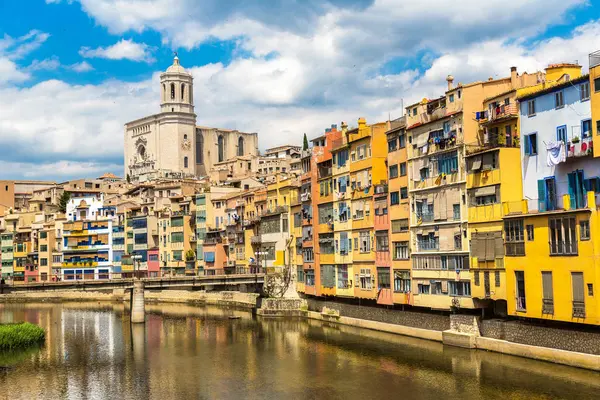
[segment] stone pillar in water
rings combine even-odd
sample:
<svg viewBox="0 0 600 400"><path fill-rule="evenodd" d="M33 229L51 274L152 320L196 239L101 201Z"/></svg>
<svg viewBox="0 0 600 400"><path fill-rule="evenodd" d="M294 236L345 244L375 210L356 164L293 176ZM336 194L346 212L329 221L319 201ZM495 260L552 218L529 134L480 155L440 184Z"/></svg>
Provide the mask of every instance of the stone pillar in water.
<svg viewBox="0 0 600 400"><path fill-rule="evenodd" d="M145 323L145 310L144 289L144 285L143 281L135 280L133 286L133 292L131 304L131 323Z"/></svg>

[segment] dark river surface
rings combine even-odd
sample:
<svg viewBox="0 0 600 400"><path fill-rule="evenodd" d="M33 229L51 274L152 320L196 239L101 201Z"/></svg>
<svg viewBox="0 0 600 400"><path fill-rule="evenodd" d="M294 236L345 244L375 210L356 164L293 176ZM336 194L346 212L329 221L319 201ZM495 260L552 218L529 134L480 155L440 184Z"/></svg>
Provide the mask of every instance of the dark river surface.
<svg viewBox="0 0 600 400"><path fill-rule="evenodd" d="M439 343L299 319L273 320L256 319L248 312L220 308L179 305L147 305L146 325L130 326L128 313L123 304L0 304L0 322L30 321L43 327L47 334L46 346L17 357L0 357L0 399L240 399L483 399L600 399L600 373L492 353L445 347Z"/></svg>

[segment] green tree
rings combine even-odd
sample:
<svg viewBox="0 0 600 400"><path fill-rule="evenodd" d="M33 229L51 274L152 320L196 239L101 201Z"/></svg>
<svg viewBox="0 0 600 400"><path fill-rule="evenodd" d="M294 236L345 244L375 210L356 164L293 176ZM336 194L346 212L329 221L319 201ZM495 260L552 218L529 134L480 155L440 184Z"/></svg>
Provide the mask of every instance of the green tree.
<svg viewBox="0 0 600 400"><path fill-rule="evenodd" d="M187 251L185 257L186 257L186 261L191 261L195 260L196 256L194 251L191 249Z"/></svg>
<svg viewBox="0 0 600 400"><path fill-rule="evenodd" d="M307 137L306 133L304 133L303 144L303 150L308 150L309 146Z"/></svg>
<svg viewBox="0 0 600 400"><path fill-rule="evenodd" d="M66 213L66 211L67 205L71 197L70 193L65 191L64 191L59 199L59 209L62 213Z"/></svg>

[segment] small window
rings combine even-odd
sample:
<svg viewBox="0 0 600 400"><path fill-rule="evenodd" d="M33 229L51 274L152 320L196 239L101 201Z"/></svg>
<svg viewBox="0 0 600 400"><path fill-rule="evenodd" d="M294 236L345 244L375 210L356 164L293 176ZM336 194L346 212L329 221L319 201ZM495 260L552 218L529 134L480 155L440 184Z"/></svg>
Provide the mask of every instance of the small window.
<svg viewBox="0 0 600 400"><path fill-rule="evenodd" d="M588 292L588 296L593 296L594 294L593 289L593 285L592 283L588 283L587 286Z"/></svg>
<svg viewBox="0 0 600 400"><path fill-rule="evenodd" d="M413 116L416 116L417 114L417 108L415 108L417 107L413 108ZM599 88L600 86L600 79L596 79L599 81ZM600 89L596 89L599 90L600 90Z"/></svg>
<svg viewBox="0 0 600 400"><path fill-rule="evenodd" d="M592 133L591 132L592 127L591 120L589 119L587 120L583 120L582 123L582 137L584 138L591 137Z"/></svg>
<svg viewBox="0 0 600 400"><path fill-rule="evenodd" d="M600 120L597 120L596 123L596 129L597 135L600 135Z"/></svg>
<svg viewBox="0 0 600 400"><path fill-rule="evenodd" d="M536 114L535 105L535 100L529 100L527 103L528 116L533 116Z"/></svg>
<svg viewBox="0 0 600 400"><path fill-rule="evenodd" d="M399 196L399 192L391 192L390 195L390 205L398 205L400 197Z"/></svg>
<svg viewBox="0 0 600 400"><path fill-rule="evenodd" d="M476 286L480 286L480 276L479 271L474 271L474 285Z"/></svg>
<svg viewBox="0 0 600 400"><path fill-rule="evenodd" d="M580 85L580 99L581 101L588 100L590 97L590 89L589 82L586 82Z"/></svg>
<svg viewBox="0 0 600 400"><path fill-rule="evenodd" d="M594 78L594 90L595 92L599 92L600 90L600 78L596 78L595 80Z"/></svg>
<svg viewBox="0 0 600 400"><path fill-rule="evenodd" d="M461 250L462 248L462 237L460 233L454 235L454 244L455 250Z"/></svg>
<svg viewBox="0 0 600 400"><path fill-rule="evenodd" d="M398 165L393 165L389 167L389 179L393 179L398 177Z"/></svg>
<svg viewBox="0 0 600 400"><path fill-rule="evenodd" d="M407 187L402 187L400 190L400 198L402 199L406 199L408 198L408 194Z"/></svg>
<svg viewBox="0 0 600 400"><path fill-rule="evenodd" d="M534 239L534 226L531 224L527 225L526 224L527 240L529 241L533 241Z"/></svg>
<svg viewBox="0 0 600 400"><path fill-rule="evenodd" d="M501 286L500 277L500 271L495 271L495 287L499 287Z"/></svg>
<svg viewBox="0 0 600 400"><path fill-rule="evenodd" d="M555 108L560 108L564 107L564 95L563 91L560 91L555 93Z"/></svg>
<svg viewBox="0 0 600 400"><path fill-rule="evenodd" d="M461 92L460 88L457 92L458 99L462 98L461 97Z"/></svg>
<svg viewBox="0 0 600 400"><path fill-rule="evenodd" d="M590 227L589 220L582 220L579 222L580 226L580 240L584 241L585 240L589 240L590 238Z"/></svg>
<svg viewBox="0 0 600 400"><path fill-rule="evenodd" d="M399 148L404 148L406 145L406 138L404 134L400 134L402 135L399 135Z"/></svg>
<svg viewBox="0 0 600 400"><path fill-rule="evenodd" d="M567 129L566 125L561 126L557 127L557 141L561 141L566 144L567 142Z"/></svg>
<svg viewBox="0 0 600 400"><path fill-rule="evenodd" d="M509 98L505 98L504 103L504 105L508 105L510 104L510 100Z"/></svg>
<svg viewBox="0 0 600 400"><path fill-rule="evenodd" d="M530 155L528 156L537 155L537 136L536 132L531 134L525 136L525 155Z"/></svg>
<svg viewBox="0 0 600 400"><path fill-rule="evenodd" d="M400 176L406 176L407 174L406 166L406 162L404 162L399 164L400 174Z"/></svg>
<svg viewBox="0 0 600 400"><path fill-rule="evenodd" d="M454 102L454 94L450 94L449 97L449 101L450 103Z"/></svg>
<svg viewBox="0 0 600 400"><path fill-rule="evenodd" d="M188 168L188 157L184 157L184 168Z"/></svg>

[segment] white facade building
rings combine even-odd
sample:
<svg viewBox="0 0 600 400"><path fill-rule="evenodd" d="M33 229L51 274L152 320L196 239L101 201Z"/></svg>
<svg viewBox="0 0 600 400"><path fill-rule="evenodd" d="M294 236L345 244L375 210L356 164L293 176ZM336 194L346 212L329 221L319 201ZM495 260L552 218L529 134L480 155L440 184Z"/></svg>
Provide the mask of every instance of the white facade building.
<svg viewBox="0 0 600 400"><path fill-rule="evenodd" d="M524 198L528 201L529 210L547 211L564 208L563 195L570 195L571 208L587 207L586 191L590 190L598 193L600 180L600 161L593 158L592 143L590 92L588 76L584 75L519 98L520 106L520 128L522 168Z"/></svg>

